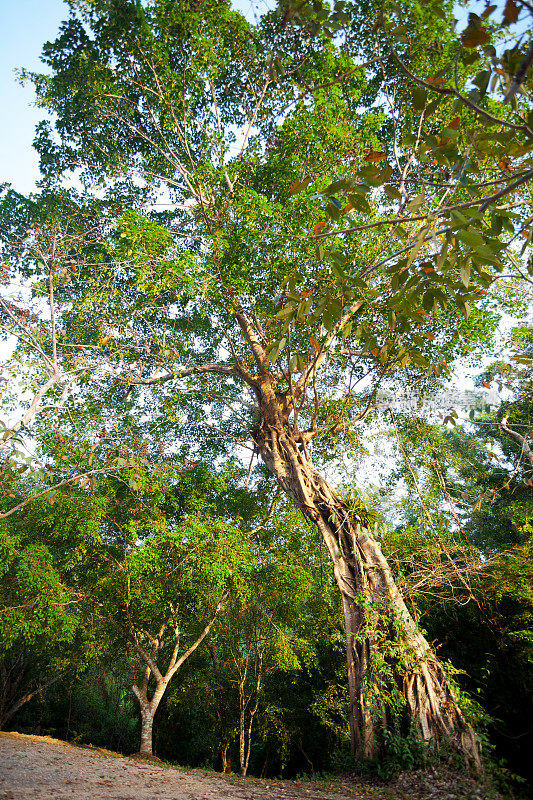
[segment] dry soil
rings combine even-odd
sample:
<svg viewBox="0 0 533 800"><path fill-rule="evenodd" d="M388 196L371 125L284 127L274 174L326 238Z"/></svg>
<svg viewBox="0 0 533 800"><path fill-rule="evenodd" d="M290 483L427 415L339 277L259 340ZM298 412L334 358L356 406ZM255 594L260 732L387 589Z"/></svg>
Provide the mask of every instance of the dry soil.
<svg viewBox="0 0 533 800"><path fill-rule="evenodd" d="M140 761L103 750L77 746L48 737L9 732L0 734L0 800L146 800L356 800L476 800L498 800L497 796L464 775L453 773L436 776L429 773L404 774L386 787L347 777L331 781L270 781L222 776L216 773L182 769Z"/></svg>

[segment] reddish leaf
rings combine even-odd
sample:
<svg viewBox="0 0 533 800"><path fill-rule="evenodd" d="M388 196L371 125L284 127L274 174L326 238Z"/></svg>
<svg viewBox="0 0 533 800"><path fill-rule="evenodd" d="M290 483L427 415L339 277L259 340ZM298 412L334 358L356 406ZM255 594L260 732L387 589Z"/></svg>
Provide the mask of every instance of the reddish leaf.
<svg viewBox="0 0 533 800"><path fill-rule="evenodd" d="M427 274L434 273L435 271L436 270L432 267L424 267L422 270L423 272Z"/></svg>
<svg viewBox="0 0 533 800"><path fill-rule="evenodd" d="M301 181L296 179L291 183L289 187L289 191L290 195L294 195L304 190L309 184L312 180L311 176L307 176Z"/></svg>
<svg viewBox="0 0 533 800"><path fill-rule="evenodd" d="M510 171L510 167L508 162L504 160L501 160L498 164L498 166L501 170L506 172Z"/></svg>
<svg viewBox="0 0 533 800"><path fill-rule="evenodd" d="M297 179L290 184L289 188L289 192L291 195L295 193L301 182Z"/></svg>
<svg viewBox="0 0 533 800"><path fill-rule="evenodd" d="M379 348L375 347L377 348L372 348L371 351L370 351L373 356L378 357L379 353Z"/></svg>
<svg viewBox="0 0 533 800"><path fill-rule="evenodd" d="M515 23L517 21L519 14L519 9L513 0L507 0L504 11L504 18L511 23Z"/></svg>
<svg viewBox="0 0 533 800"><path fill-rule="evenodd" d="M301 299L306 299L312 295L312 290L308 290L306 291L301 291L299 295Z"/></svg>
<svg viewBox="0 0 533 800"><path fill-rule="evenodd" d="M417 313L421 314L425 316L428 316L428 313L423 309L417 309Z"/></svg>
<svg viewBox="0 0 533 800"><path fill-rule="evenodd" d="M520 233L523 237L527 239L529 237L530 231L529 229L524 229L520 231Z"/></svg>
<svg viewBox="0 0 533 800"><path fill-rule="evenodd" d="M353 209L355 207L350 203L349 203L342 209L341 214L344 215Z"/></svg>
<svg viewBox="0 0 533 800"><path fill-rule="evenodd" d="M321 349L319 344L315 337L310 335L309 339L310 343L315 351L319 353Z"/></svg>
<svg viewBox="0 0 533 800"><path fill-rule="evenodd" d="M459 128L460 124L460 119L459 117L455 117L447 126L449 128L456 130Z"/></svg>
<svg viewBox="0 0 533 800"><path fill-rule="evenodd" d="M482 385L486 388L489 389L490 389L490 383L489 383L485 381L484 381Z"/></svg>
<svg viewBox="0 0 533 800"><path fill-rule="evenodd" d="M313 230L314 235L319 235L326 225L326 221L321 221L317 223L314 225Z"/></svg>
<svg viewBox="0 0 533 800"><path fill-rule="evenodd" d="M481 15L482 18L488 18L493 12L497 7L497 5L489 5L483 12Z"/></svg>
<svg viewBox="0 0 533 800"><path fill-rule="evenodd" d="M469 497L467 492L466 491L462 491L464 492L461 492L461 496L464 501L468 501Z"/></svg>
<svg viewBox="0 0 533 800"><path fill-rule="evenodd" d="M387 156L386 152L371 151L365 156L365 160L369 163L375 163L384 160Z"/></svg>
<svg viewBox="0 0 533 800"><path fill-rule="evenodd" d="M488 31L484 27L474 28L469 26L462 34L461 39L463 46L470 48L474 48L480 45L483 45L490 41L491 37Z"/></svg>
<svg viewBox="0 0 533 800"><path fill-rule="evenodd" d="M426 338L430 341L434 341L435 337L435 336L433 333L429 332L427 333L426 334Z"/></svg>

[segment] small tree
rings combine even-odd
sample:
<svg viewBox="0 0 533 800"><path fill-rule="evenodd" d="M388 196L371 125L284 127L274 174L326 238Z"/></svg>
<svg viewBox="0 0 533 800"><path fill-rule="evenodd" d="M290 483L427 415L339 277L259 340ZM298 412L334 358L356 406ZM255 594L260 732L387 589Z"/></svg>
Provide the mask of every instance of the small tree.
<svg viewBox="0 0 533 800"><path fill-rule="evenodd" d="M301 669L303 660L312 661L314 651L313 644L304 630L303 616L311 594L318 594L315 575L303 569L300 562L279 550L270 564L264 564L251 573L250 580L253 590L245 599L229 604L222 618L218 634L210 646L213 669L219 700L220 716L234 722L231 727L226 724L226 734L231 730L237 735L239 746L239 763L242 776L246 776L249 768L254 730L263 700L263 685L274 673ZM227 734L223 744L222 757L223 767L226 772L230 739ZM287 592L288 586L297 587L297 591Z"/></svg>
<svg viewBox="0 0 533 800"><path fill-rule="evenodd" d="M230 593L245 585L249 561L247 543L239 529L210 514L205 494L202 501L201 482L195 486L190 469L182 470L181 482L171 481L175 471L167 465L142 474L131 469L127 481L118 483L109 479L98 486L68 487L57 492L51 504L45 500L44 507L35 501L26 505L12 524L20 526L40 512L33 520L35 541L43 541L55 550L55 567L63 596L76 605L87 625L93 619L96 642L102 637L113 640L117 652L122 652L131 671L131 688L138 701L142 721L140 754L152 756L152 735L155 713L171 680L209 634ZM186 497L186 484L192 497Z"/></svg>

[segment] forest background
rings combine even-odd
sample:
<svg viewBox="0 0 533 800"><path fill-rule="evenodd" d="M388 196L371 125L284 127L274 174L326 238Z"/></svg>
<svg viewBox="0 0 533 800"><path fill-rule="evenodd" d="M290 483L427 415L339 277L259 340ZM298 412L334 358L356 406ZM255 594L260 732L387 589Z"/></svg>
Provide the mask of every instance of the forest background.
<svg viewBox="0 0 533 800"><path fill-rule="evenodd" d="M6 187L3 197L5 280L3 331L20 343L4 375L23 384L4 393L7 406L29 399L21 424L6 423L3 440L2 723L133 751L151 752L155 714L155 752L167 758L263 775L373 766L381 775L426 761L434 743L477 760L474 725L501 783L520 791L531 745L531 453L529 446L531 336L527 324L531 115L527 92L528 8L513 4L472 12L457 35L441 4L393 7L387 20L375 8L286 6L252 27L219 3L195 8L157 2L152 17L137 3L75 3L93 42L74 19L45 53L52 78L28 75L57 124L56 133L41 125L37 139L43 173L40 194L27 198ZM466 412L448 399L440 418L435 410L452 369L463 356L484 356L477 381L502 394L496 410L472 395ZM382 441L385 463L378 486L362 477L378 473L374 440ZM524 321L511 332L497 332L502 310ZM186 69L172 63L174 42L185 42ZM448 86L449 56L456 67L455 86ZM75 182L65 183L64 170L74 168Z"/></svg>

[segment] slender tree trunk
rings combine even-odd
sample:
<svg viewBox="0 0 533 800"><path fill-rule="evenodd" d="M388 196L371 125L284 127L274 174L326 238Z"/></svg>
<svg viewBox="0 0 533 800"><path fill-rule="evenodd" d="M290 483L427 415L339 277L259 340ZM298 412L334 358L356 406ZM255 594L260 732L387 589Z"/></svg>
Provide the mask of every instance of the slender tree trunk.
<svg viewBox="0 0 533 800"><path fill-rule="evenodd" d="M0 730L2 730L12 717L28 702L37 694L43 691L55 683L62 677L63 673L59 673L46 681L40 683L37 679L30 681L30 687L23 688L27 679L27 663L21 654L10 664L0 659Z"/></svg>
<svg viewBox="0 0 533 800"><path fill-rule="evenodd" d="M156 637L149 637L152 645L151 650L144 649L139 642L134 625L130 621L130 629L126 634L130 640L139 656L146 666L140 688L136 683L132 683L132 690L139 702L141 714L141 738L140 755L152 756L152 732L155 713L170 681L185 660L191 656L209 633L214 624L219 612L227 600L228 594L226 591L219 601L212 617L198 637L188 649L178 658L180 635L178 623L174 623L174 648L166 672L162 673L156 663L156 658L160 643L167 629L167 622L163 623ZM154 678L156 687L149 701L148 697L148 691L150 676ZM134 675L136 668L132 661Z"/></svg>
<svg viewBox="0 0 533 800"><path fill-rule="evenodd" d="M241 706L239 721L239 748L240 764L241 776L244 777L246 776L245 749L245 711Z"/></svg>
<svg viewBox="0 0 533 800"><path fill-rule="evenodd" d="M301 510L319 529L333 562L335 579L342 596L346 634L346 644L351 711L351 735L354 752L360 757L370 759L380 756L383 729L387 724L387 709L379 706L379 676L373 668L376 646L373 633L387 626L390 646L394 648L403 666L399 680L409 718L425 741L449 742L479 769L480 765L479 748L473 731L464 719L448 683L442 666L415 623L394 581L388 564L368 524L350 512L343 500L314 468L304 441L290 427L269 381L263 380L259 397L260 425L255 432L255 441L265 465L277 478L281 486Z"/></svg>
<svg viewBox="0 0 533 800"><path fill-rule="evenodd" d="M216 694L218 709L218 714L221 730L221 741L220 750L222 771L227 774L231 774L231 754L230 749L232 737L230 734L231 729L229 708L229 704L226 691L219 664L216 647L211 643L208 647L210 652L213 665L213 673L217 683Z"/></svg>
<svg viewBox="0 0 533 800"><path fill-rule="evenodd" d="M222 771L226 774L231 774L231 762L230 743L225 743L221 749Z"/></svg>

